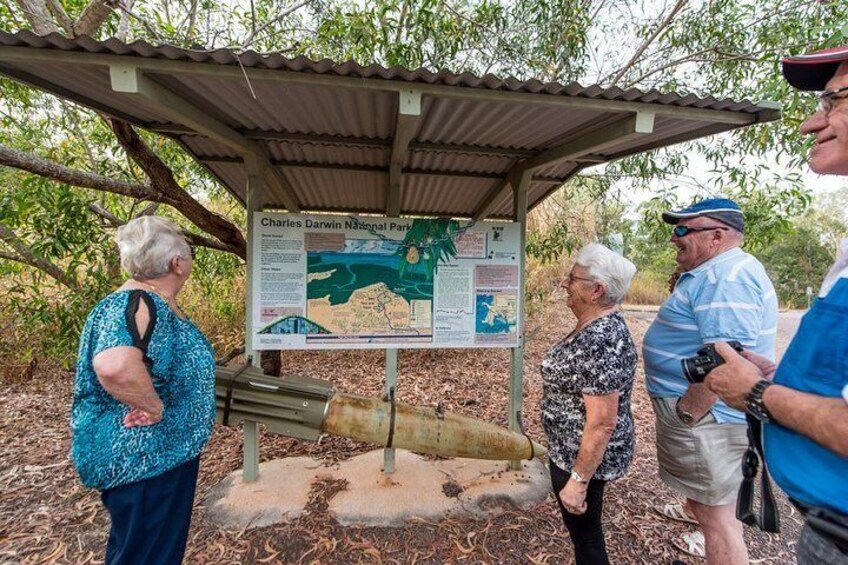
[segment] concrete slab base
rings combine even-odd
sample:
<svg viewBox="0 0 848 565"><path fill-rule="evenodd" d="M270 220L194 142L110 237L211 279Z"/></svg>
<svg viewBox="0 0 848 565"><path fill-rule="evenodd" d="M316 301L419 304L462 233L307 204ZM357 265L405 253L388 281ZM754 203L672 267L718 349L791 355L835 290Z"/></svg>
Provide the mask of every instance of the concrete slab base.
<svg viewBox="0 0 848 565"><path fill-rule="evenodd" d="M375 450L352 458L333 467L325 467L315 460L305 457L289 458L261 463L257 481L245 484L239 471L233 473L212 490L206 501L207 511L211 520L225 527L243 529L292 521L303 513L312 484L324 478L343 479L347 481L347 488L339 492L328 501L330 511L342 525L395 527L404 525L411 518L436 520L449 516L480 516L497 514L506 510L531 507L545 500L550 492L550 480L545 466L540 460L524 461L519 471L509 471L507 462L466 459L431 460L404 450L396 450L396 471L392 474L382 474L383 450Z"/></svg>

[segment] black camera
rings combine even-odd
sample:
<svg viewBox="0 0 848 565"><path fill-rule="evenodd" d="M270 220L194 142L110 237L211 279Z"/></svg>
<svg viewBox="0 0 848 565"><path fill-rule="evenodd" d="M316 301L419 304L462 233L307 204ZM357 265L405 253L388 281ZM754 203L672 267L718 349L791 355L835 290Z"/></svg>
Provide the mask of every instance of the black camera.
<svg viewBox="0 0 848 565"><path fill-rule="evenodd" d="M715 344L710 343L698 350L696 356L681 360L684 375L689 382L695 384L703 382L708 373L726 361L718 354L715 348ZM741 354L744 348L738 341L728 341L728 345Z"/></svg>

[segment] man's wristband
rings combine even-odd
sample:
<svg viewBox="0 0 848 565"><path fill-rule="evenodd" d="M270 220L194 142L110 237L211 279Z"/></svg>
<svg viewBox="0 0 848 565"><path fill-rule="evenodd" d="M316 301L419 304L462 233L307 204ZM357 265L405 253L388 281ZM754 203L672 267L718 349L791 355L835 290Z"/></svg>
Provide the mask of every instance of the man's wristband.
<svg viewBox="0 0 848 565"><path fill-rule="evenodd" d="M766 389L774 383L764 379L760 379L745 397L745 404L747 412L760 421L764 423L774 423L774 418L765 405L763 400L763 396Z"/></svg>

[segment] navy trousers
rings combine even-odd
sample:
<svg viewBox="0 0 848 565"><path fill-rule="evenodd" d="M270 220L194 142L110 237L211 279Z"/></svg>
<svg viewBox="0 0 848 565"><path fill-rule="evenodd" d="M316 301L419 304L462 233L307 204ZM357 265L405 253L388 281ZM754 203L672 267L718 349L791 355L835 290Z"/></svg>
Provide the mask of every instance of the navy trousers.
<svg viewBox="0 0 848 565"><path fill-rule="evenodd" d="M199 456L169 471L148 479L102 491L101 498L111 517L112 525L106 549L106 565L160 564L165 565L178 565L182 562L188 535L199 467Z"/></svg>

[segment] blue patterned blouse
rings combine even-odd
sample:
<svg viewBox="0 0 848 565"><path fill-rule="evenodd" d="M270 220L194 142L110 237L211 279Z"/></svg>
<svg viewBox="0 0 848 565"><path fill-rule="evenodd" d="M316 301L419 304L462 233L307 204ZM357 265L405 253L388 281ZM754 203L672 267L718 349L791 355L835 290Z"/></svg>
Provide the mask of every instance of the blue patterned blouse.
<svg viewBox="0 0 848 565"><path fill-rule="evenodd" d="M162 298L150 292L156 307L156 319L147 354L151 360L153 384L164 405L163 420L154 425L128 428L123 425L123 418L131 409L107 393L98 380L92 365L93 358L102 351L119 346L132 346L134 342L125 315L131 291L124 290L112 293L97 304L89 314L80 339L71 419L73 460L83 482L86 486L102 490L154 477L198 456L210 436L215 417L214 371L214 353L208 341L191 321L179 318Z"/></svg>

